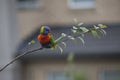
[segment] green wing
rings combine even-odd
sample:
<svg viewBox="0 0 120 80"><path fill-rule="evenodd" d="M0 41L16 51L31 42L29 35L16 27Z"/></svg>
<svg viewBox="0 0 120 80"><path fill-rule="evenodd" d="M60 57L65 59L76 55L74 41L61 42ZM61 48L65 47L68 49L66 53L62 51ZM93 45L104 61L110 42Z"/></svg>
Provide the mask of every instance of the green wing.
<svg viewBox="0 0 120 80"><path fill-rule="evenodd" d="M50 35L51 38L50 41L53 47L55 47L56 43L55 44L55 40L51 34Z"/></svg>

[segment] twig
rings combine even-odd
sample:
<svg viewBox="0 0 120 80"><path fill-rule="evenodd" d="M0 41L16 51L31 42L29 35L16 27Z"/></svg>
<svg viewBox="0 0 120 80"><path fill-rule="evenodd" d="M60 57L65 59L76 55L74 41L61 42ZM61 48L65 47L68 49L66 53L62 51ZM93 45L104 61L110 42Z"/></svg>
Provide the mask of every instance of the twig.
<svg viewBox="0 0 120 80"><path fill-rule="evenodd" d="M36 51L41 50L44 48L42 47L40 48L39 48L29 51L22 53L24 54L19 55L12 60L0 69L0 73L1 72L11 64L24 56ZM62 41L67 41L69 39L66 39Z"/></svg>
<svg viewBox="0 0 120 80"><path fill-rule="evenodd" d="M19 55L16 57L11 61L1 68L0 71L1 72L7 67L14 62L24 56L36 51L41 50L44 48L42 47L40 48L39 48L26 52L22 53L24 54Z"/></svg>

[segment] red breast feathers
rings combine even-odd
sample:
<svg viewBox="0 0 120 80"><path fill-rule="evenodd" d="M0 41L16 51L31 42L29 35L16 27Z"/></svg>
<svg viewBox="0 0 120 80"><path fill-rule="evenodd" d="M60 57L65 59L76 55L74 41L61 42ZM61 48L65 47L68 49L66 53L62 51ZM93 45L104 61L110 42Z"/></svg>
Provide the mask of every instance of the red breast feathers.
<svg viewBox="0 0 120 80"><path fill-rule="evenodd" d="M50 40L51 39L50 34L45 35L41 34L39 34L37 38L40 43L43 44L48 43Z"/></svg>

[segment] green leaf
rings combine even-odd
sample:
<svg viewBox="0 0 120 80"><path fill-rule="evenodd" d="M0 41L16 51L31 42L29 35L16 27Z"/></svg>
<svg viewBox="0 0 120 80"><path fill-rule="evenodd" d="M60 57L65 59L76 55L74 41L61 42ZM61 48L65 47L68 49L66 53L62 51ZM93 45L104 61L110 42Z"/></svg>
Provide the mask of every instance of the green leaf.
<svg viewBox="0 0 120 80"><path fill-rule="evenodd" d="M75 38L71 36L68 36L69 39L74 40L75 40Z"/></svg>
<svg viewBox="0 0 120 80"><path fill-rule="evenodd" d="M104 36L105 35L102 30L97 30Z"/></svg>
<svg viewBox="0 0 120 80"><path fill-rule="evenodd" d="M101 29L104 34L106 35L106 31L103 29Z"/></svg>
<svg viewBox="0 0 120 80"><path fill-rule="evenodd" d="M94 29L99 29L99 27L98 27L95 25L94 24Z"/></svg>
<svg viewBox="0 0 120 80"><path fill-rule="evenodd" d="M107 26L102 24L98 24L99 27L102 28L107 28Z"/></svg>
<svg viewBox="0 0 120 80"><path fill-rule="evenodd" d="M64 37L68 36L64 33L61 33L62 38L63 37Z"/></svg>
<svg viewBox="0 0 120 80"><path fill-rule="evenodd" d="M32 40L27 44L30 45L35 44L35 42L36 41Z"/></svg>
<svg viewBox="0 0 120 80"><path fill-rule="evenodd" d="M73 26L73 29L76 29L74 30L79 29L75 26Z"/></svg>
<svg viewBox="0 0 120 80"><path fill-rule="evenodd" d="M100 38L100 36L97 31L93 30L91 30L92 35L95 37Z"/></svg>
<svg viewBox="0 0 120 80"><path fill-rule="evenodd" d="M80 39L84 45L85 42L83 38L79 36L78 39Z"/></svg>
<svg viewBox="0 0 120 80"><path fill-rule="evenodd" d="M84 27L80 27L80 29L81 29L83 33L85 33L89 31L90 30Z"/></svg>
<svg viewBox="0 0 120 80"><path fill-rule="evenodd" d="M106 35L106 31L104 29L100 29L99 31L102 35L103 34L104 37Z"/></svg>
<svg viewBox="0 0 120 80"><path fill-rule="evenodd" d="M78 32L77 31L72 29L71 30L74 34Z"/></svg>
<svg viewBox="0 0 120 80"><path fill-rule="evenodd" d="M62 55L63 52L63 49L58 45L57 46L60 50Z"/></svg>
<svg viewBox="0 0 120 80"><path fill-rule="evenodd" d="M60 42L66 47L67 46L65 42Z"/></svg>
<svg viewBox="0 0 120 80"><path fill-rule="evenodd" d="M78 23L78 26L81 26L85 23Z"/></svg>

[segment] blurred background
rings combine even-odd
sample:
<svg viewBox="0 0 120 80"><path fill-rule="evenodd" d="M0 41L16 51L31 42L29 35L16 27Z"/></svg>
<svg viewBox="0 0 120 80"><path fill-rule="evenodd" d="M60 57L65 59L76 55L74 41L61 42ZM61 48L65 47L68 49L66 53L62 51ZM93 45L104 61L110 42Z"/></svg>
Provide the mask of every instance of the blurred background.
<svg viewBox="0 0 120 80"><path fill-rule="evenodd" d="M76 80L120 80L120 39L119 35L120 33L120 0L0 0L0 68L2 67L10 61L16 56L26 51L40 47L40 45L37 41L35 45L28 46L28 42L32 40L36 40L37 35L39 34L39 30L41 25L48 25L51 27L53 35L55 36L55 39L59 37L60 36L62 32L67 33L69 33L69 29L74 23L73 19L75 18L80 22L84 22L86 27L87 26L91 26L95 24L101 23L107 25L108 27L106 30L108 35L99 39L96 39L90 36L85 36L85 40L86 42L84 47L80 41L76 43L71 41L66 42L67 44L67 48L64 48L64 52L61 55L59 50L44 50L35 52L30 55L26 56L22 58L18 61L6 68L4 71L0 72L0 80L72 80L73 78L69 78L65 75L64 74L66 71L73 70L73 71L69 71L74 73L74 71L81 74L77 74L77 76L80 76L84 74L84 78L75 78L73 79ZM70 67L69 62L67 59L68 55L72 52L73 52L75 56L74 57L74 62L72 63L72 67Z"/></svg>

